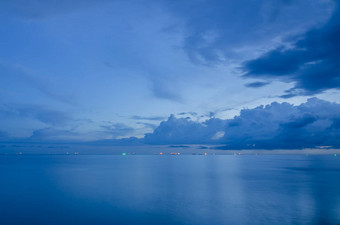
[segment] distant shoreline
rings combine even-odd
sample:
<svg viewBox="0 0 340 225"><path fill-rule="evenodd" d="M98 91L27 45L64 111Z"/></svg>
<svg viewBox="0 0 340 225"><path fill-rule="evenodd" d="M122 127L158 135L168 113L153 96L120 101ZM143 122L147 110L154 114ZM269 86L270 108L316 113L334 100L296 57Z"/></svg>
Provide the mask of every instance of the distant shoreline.
<svg viewBox="0 0 340 225"><path fill-rule="evenodd" d="M324 149L313 148L299 149L275 149L271 150L261 149L220 149L221 145L151 145L129 146L112 146L108 145L104 146L98 146L75 144L41 144L37 145L31 144L27 145L19 144L14 145L10 144L5 146L0 146L0 155L126 155L124 156L133 155L333 155L335 154L340 156L340 149L330 149L332 148Z"/></svg>

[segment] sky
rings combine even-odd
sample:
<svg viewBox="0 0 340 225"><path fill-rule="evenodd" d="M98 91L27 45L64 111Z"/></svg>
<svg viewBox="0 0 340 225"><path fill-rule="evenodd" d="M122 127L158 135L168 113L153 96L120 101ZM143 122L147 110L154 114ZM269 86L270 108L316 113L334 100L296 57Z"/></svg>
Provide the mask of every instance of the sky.
<svg viewBox="0 0 340 225"><path fill-rule="evenodd" d="M340 132L340 91L340 7L335 0L241 0L233 1L211 0L189 0L181 1L159 0L126 1L116 0L12 0L0 2L0 141L93 141L137 137L150 144L193 143L222 143L235 147L260 146L264 148L288 148L324 145L339 146Z"/></svg>

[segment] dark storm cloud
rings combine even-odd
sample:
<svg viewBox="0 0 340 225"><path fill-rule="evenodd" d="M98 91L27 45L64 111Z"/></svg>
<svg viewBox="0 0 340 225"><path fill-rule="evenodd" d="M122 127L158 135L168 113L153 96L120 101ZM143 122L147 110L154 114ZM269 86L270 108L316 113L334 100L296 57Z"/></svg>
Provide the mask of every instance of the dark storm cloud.
<svg viewBox="0 0 340 225"><path fill-rule="evenodd" d="M167 121L163 121L153 132L145 135L145 142L151 144L226 144L225 148L234 149L258 148L269 149L278 149L303 148L319 146L329 146L340 147L340 104L333 103L315 98L311 98L306 103L296 106L286 103L280 103L274 102L269 105L257 107L253 109L247 109L241 110L240 115L228 120L224 120L212 118L202 123L193 121L187 118L177 118L172 114Z"/></svg>
<svg viewBox="0 0 340 225"><path fill-rule="evenodd" d="M296 37L299 39L288 48L282 46L268 52L256 59L248 61L244 63L245 77L258 78L262 78L266 80L279 80L287 82L292 82L296 85L285 93L282 97L287 98L299 95L311 95L319 93L332 88L336 89L340 89L340 13L339 6L337 6L331 18L324 26L310 30L301 37Z"/></svg>
<svg viewBox="0 0 340 225"><path fill-rule="evenodd" d="M277 148L299 148L314 147L320 145L326 145L340 147L340 142L339 140L340 130L334 127L340 117L340 104L332 103L314 98L312 98L305 103L298 106L294 106L287 103L280 104L275 102L266 106L262 106L252 109L242 110L240 115L229 121L226 130L226 134L224 138L224 142L229 145L229 148L262 148L266 149Z"/></svg>

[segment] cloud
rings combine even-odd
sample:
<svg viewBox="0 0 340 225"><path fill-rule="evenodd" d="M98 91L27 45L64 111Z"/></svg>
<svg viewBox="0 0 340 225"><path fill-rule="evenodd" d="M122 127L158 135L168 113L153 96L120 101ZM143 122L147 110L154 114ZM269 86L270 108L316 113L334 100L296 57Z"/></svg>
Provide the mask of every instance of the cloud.
<svg viewBox="0 0 340 225"><path fill-rule="evenodd" d="M144 138L119 138L128 137L134 134L136 130L130 126L120 123L107 122L101 126L101 130L98 137L108 139L95 141L98 144L114 145L145 144L165 145L166 144L215 144L224 145L223 149L290 149L313 148L319 146L332 146L335 148L340 148L340 104L314 98L309 98L307 102L299 105L293 105L286 102L281 103L273 102L267 105L262 105L255 108L241 110L239 115L231 119L224 120L216 118L210 118L202 122L194 121L188 117L184 118L178 118L174 115L170 115L167 120L161 122L159 126L155 127L153 132L145 134ZM93 135L99 133L82 133L73 129L57 128L53 126L35 130L30 138L10 138L5 132L0 132L0 141L33 142L47 142L84 141L84 135L91 138L87 140L93 140ZM140 123L146 126L148 124Z"/></svg>
<svg viewBox="0 0 340 225"><path fill-rule="evenodd" d="M20 141L24 142L35 141L39 142L50 141L59 141L57 142L68 140L68 141L76 139L79 139L80 135L81 134L71 131L72 130L57 129L51 127L40 129L33 131L33 134L28 138Z"/></svg>
<svg viewBox="0 0 340 225"><path fill-rule="evenodd" d="M55 141L66 142L64 141L80 142L78 143L96 140L100 141L101 140L114 140L126 136L130 136L134 133L135 129L124 124L120 123L106 122L106 124L100 126L100 130L85 131L74 127L72 128L66 128L62 127L60 128L52 127L48 127L41 129L34 130L32 135L28 138L22 140L22 142L29 141L27 142L33 141L38 142Z"/></svg>
<svg viewBox="0 0 340 225"><path fill-rule="evenodd" d="M228 59L233 59L242 58L242 49L249 48L253 46L264 45L268 46L273 39L278 38L287 33L303 29L326 19L328 10L332 5L327 1L299 1L281 0L277 1L269 0L261 0L249 1L245 0L233 1L214 0L204 1L189 0L185 1L165 1L167 6L176 17L182 19L182 24L184 25L185 35L183 43L183 48L193 62L210 65L212 64L228 62Z"/></svg>
<svg viewBox="0 0 340 225"><path fill-rule="evenodd" d="M257 88L265 86L271 83L269 82L262 82L259 81L255 82L249 83L245 85L246 87Z"/></svg>
<svg viewBox="0 0 340 225"><path fill-rule="evenodd" d="M169 80L165 81L159 77L157 78L152 78L151 81L151 85L150 89L154 97L164 100L167 100L177 102L181 102L182 100L182 98L180 94L178 88L177 91L173 88L173 86L169 84Z"/></svg>
<svg viewBox="0 0 340 225"><path fill-rule="evenodd" d="M150 123L142 122L137 122L136 124L142 125L147 128L149 128L154 130L157 126L158 125Z"/></svg>
<svg viewBox="0 0 340 225"><path fill-rule="evenodd" d="M100 126L103 130L104 133L108 134L113 138L118 138L123 136L130 135L135 131L135 129L122 123L114 123L110 122L106 125L102 125Z"/></svg>
<svg viewBox="0 0 340 225"><path fill-rule="evenodd" d="M187 115L195 117L198 115L196 112L181 112L176 114L182 116Z"/></svg>
<svg viewBox="0 0 340 225"><path fill-rule="evenodd" d="M208 120L203 123L196 122L192 121L188 118L177 118L172 114L167 121L161 122L159 126L155 129L153 133L146 134L144 139L145 143L152 144L185 144L202 143L206 143L208 139L212 143L217 132L223 131L223 121L219 119L212 119Z"/></svg>
<svg viewBox="0 0 340 225"><path fill-rule="evenodd" d="M246 61L243 68L246 73L243 77L252 78L262 78L266 80L280 80L286 82L294 82L294 87L288 90L282 97L287 98L302 95L311 95L319 93L329 89L340 89L340 83L340 10L338 4L332 16L326 24L321 27L312 29L307 32L301 37L296 37L297 40L288 48L281 46L264 54L257 58L252 60Z"/></svg>
<svg viewBox="0 0 340 225"><path fill-rule="evenodd" d="M141 116L135 115L131 117L131 119L136 120L147 120L154 121L158 121L166 119L166 117L156 116L149 116L151 117Z"/></svg>
<svg viewBox="0 0 340 225"><path fill-rule="evenodd" d="M55 126L64 125L72 121L72 116L67 113L61 111L49 109L42 106L36 105L28 105L30 104L23 105L15 104L17 105L2 104L4 105L0 105L0 115L4 118L9 118L7 117L16 118L31 118L39 121L46 124Z"/></svg>
<svg viewBox="0 0 340 225"><path fill-rule="evenodd" d="M130 119L137 120L136 124L141 125L142 125L146 128L148 128L154 130L157 126L160 123L158 122L166 119L166 117L158 116L141 116L135 115L129 118L132 118ZM148 122L145 122L146 121Z"/></svg>
<svg viewBox="0 0 340 225"><path fill-rule="evenodd" d="M299 148L314 147L320 145L340 146L339 138L340 130L334 127L340 117L340 104L332 103L315 98L311 98L305 103L298 106L294 106L287 103L280 104L275 102L266 106L262 106L252 109L246 109L241 111L240 115L229 121L224 139L224 143L228 144L230 148Z"/></svg>
<svg viewBox="0 0 340 225"><path fill-rule="evenodd" d="M23 92L23 87L32 87L45 95L51 99L57 101L65 103L74 105L75 101L74 97L70 94L59 88L56 88L56 79L51 78L50 74L39 74L35 71L20 64L3 62L4 61L0 61L0 70L2 74L0 80L3 84L7 84L11 83L16 85L8 86L14 91Z"/></svg>
<svg viewBox="0 0 340 225"><path fill-rule="evenodd" d="M253 109L245 109L241 110L240 115L228 120L223 120L214 118L201 122L195 122L187 118L177 118L172 114L167 121L163 121L153 132L145 135L145 143L152 144L223 144L230 149L244 149L248 148L279 149L303 148L319 146L329 146L340 147L340 104L326 101L315 98L310 98L307 102L297 106L285 102L281 103L274 102L269 105L257 107Z"/></svg>

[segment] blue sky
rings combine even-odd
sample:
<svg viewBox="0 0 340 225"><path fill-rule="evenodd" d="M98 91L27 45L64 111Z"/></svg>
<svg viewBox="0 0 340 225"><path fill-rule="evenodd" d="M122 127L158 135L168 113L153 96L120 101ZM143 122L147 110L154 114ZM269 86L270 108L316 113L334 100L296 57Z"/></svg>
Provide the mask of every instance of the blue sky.
<svg viewBox="0 0 340 225"><path fill-rule="evenodd" d="M156 1L64 0L54 1L30 0L0 1L0 124L0 136L2 140L22 139L72 141L86 141L130 137L143 137L145 133L151 133L157 128L161 129L160 122L190 117L190 122L202 124L212 118L225 121L239 115L241 110L250 109L276 102L287 102L293 107L297 107L312 97L325 100L331 107L331 112L338 110L338 105L330 102L340 103L340 64L340 45L340 15L336 1L328 0L249 0L227 1L216 0ZM337 116L327 115L324 119L332 122L326 129L325 121L314 124L326 135L332 125L337 133ZM228 138L222 121L209 137L213 140ZM309 112L315 120L306 120L315 122L322 117L314 118L320 111ZM305 110L300 114L293 118L304 118ZM233 136L228 139L240 140Z"/></svg>

